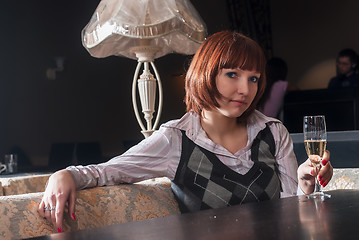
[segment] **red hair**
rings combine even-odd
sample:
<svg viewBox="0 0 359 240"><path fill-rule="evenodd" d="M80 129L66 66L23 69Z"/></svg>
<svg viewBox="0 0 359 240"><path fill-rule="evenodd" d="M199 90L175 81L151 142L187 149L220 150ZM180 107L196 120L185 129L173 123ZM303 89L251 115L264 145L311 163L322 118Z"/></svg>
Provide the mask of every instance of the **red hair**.
<svg viewBox="0 0 359 240"><path fill-rule="evenodd" d="M221 69L239 69L259 72L260 74L257 93L249 108L242 114L241 118L246 118L249 114L253 112L258 102L264 91L266 83L265 72L265 56L260 46L253 40L239 33L227 31L223 31L212 35L202 44L194 56L187 72L185 82L185 87L186 91L185 102L187 106L187 111L192 110L201 115L202 109L209 110L220 106L216 100L220 95L216 86L216 78Z"/></svg>

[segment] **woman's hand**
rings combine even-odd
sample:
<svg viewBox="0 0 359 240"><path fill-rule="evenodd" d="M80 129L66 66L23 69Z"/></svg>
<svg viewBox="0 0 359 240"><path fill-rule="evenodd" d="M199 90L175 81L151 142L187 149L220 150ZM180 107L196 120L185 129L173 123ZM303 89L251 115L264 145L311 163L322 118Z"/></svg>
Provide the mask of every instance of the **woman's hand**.
<svg viewBox="0 0 359 240"><path fill-rule="evenodd" d="M62 232L62 225L63 215L66 203L68 201L68 212L71 218L74 220L76 219L74 214L75 210L76 190L75 183L71 174L68 170L60 170L51 175L49 179L42 199L38 209L39 214L53 224L55 228L57 228L58 232Z"/></svg>
<svg viewBox="0 0 359 240"><path fill-rule="evenodd" d="M315 183L315 177L318 177L319 183L323 186L321 187L325 187L331 179L333 174L333 168L330 163L329 158L330 160L330 153L327 149L323 156L323 158L321 162L321 166L320 170L316 176L316 171L309 158L303 163L298 167L298 182L301 189L304 193L308 195L314 191Z"/></svg>
<svg viewBox="0 0 359 240"><path fill-rule="evenodd" d="M329 162L330 155L329 151L325 151L323 158L321 162L322 167L321 167L317 177L318 177L319 183L324 187L328 184L331 179L333 175L333 168L331 165L330 160Z"/></svg>

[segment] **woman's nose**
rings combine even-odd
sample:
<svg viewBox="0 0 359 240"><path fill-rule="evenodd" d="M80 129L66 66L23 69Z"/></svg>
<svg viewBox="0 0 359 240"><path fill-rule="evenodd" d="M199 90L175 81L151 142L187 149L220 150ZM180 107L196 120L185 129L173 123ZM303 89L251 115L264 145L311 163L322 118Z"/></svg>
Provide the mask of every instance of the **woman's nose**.
<svg viewBox="0 0 359 240"><path fill-rule="evenodd" d="M248 95L249 89L249 85L247 80L245 79L240 79L242 80L238 81L237 88L237 92L240 94L244 95Z"/></svg>

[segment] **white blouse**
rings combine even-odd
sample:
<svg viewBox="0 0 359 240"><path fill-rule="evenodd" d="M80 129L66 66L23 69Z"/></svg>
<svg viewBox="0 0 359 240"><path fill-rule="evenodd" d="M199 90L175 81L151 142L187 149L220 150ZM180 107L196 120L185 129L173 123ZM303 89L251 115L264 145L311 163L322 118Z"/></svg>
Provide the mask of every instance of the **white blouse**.
<svg viewBox="0 0 359 240"><path fill-rule="evenodd" d="M202 128L200 122L200 117L195 113L191 111L184 115L181 119L170 121L164 124L148 138L144 140L121 155L113 158L107 162L98 165L78 166L73 166L66 168L72 172L76 185L77 189L98 186L119 184L120 183L131 183L157 177L167 177L172 180L174 179L181 155L182 141L182 135L181 130L196 144L214 153L222 162L233 170L241 174L247 173L253 165L251 158L251 147L254 140L258 133L268 124L273 135L276 147L275 156L279 172L279 176L282 187L281 197L292 196L297 194L297 161L293 149L293 144L290 136L287 130L279 120L268 117L257 111L250 115L247 122L248 140L246 147L233 154L222 146L210 140Z"/></svg>

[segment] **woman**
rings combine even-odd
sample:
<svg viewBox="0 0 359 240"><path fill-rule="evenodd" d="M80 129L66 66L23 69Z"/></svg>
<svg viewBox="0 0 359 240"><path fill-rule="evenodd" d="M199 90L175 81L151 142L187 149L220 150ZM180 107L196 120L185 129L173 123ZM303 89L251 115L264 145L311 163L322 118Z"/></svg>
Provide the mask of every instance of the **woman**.
<svg viewBox="0 0 359 240"><path fill-rule="evenodd" d="M285 95L288 89L288 81L286 81L287 71L287 66L286 62L282 59L277 57L272 57L274 58L269 59L266 66L266 76L267 84L266 89L259 103L259 111L260 111L267 116L277 118L279 118L279 114L281 109L282 109Z"/></svg>
<svg viewBox="0 0 359 240"><path fill-rule="evenodd" d="M182 211L193 211L282 197L296 195L298 189L306 194L313 192L314 186L313 168L308 160L298 168L289 133L279 121L267 117L254 109L265 88L265 58L259 45L252 40L238 33L223 31L209 37L202 45L194 56L186 76L186 96L187 112L181 119L167 122L151 136L121 155L103 164L86 166L73 166L55 173L50 177L42 200L39 206L39 214L53 223L61 231L65 203L68 202L70 215L75 220L75 191L82 188L123 183L130 183L156 177L166 176L173 181L172 188ZM323 186L328 183L332 175L332 168L329 162L329 152L326 152L322 162L324 166L319 173Z"/></svg>

